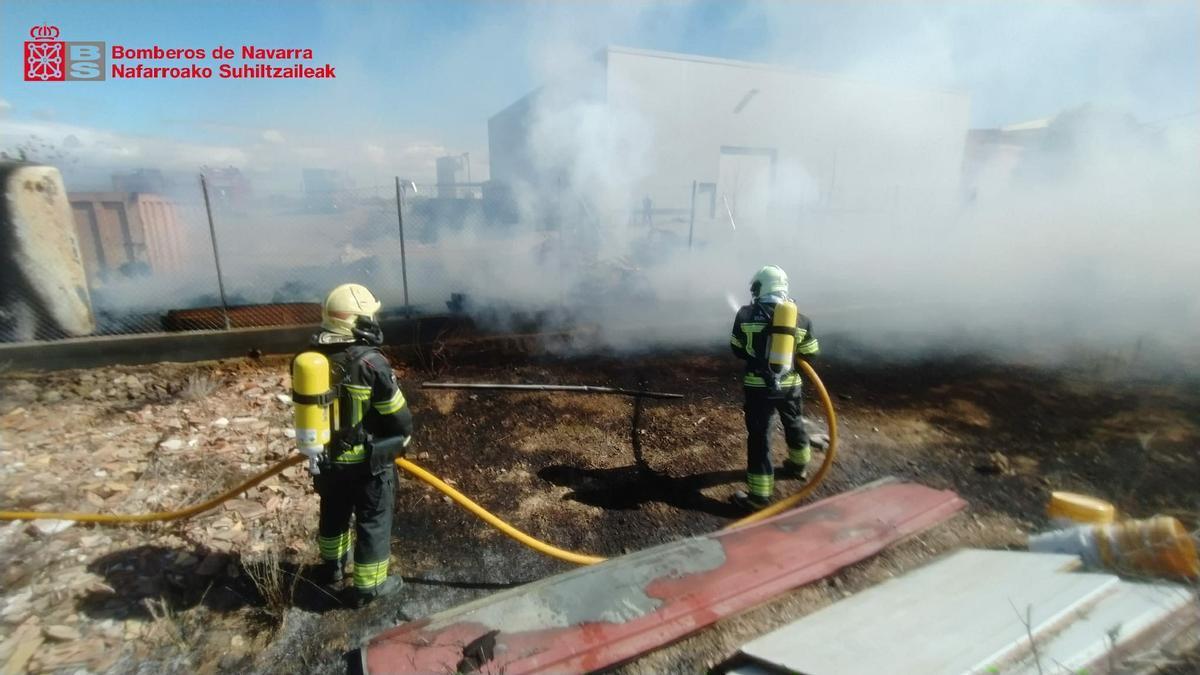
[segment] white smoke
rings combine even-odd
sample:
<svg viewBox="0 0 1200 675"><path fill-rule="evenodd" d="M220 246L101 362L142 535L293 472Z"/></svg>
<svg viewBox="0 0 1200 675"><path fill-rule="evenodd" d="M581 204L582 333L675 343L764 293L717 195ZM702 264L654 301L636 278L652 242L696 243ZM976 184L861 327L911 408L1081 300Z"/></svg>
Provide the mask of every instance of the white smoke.
<svg viewBox="0 0 1200 675"><path fill-rule="evenodd" d="M1177 4L1011 4L829 5L761 3L714 8L688 3L592 5L549 2L476 24L445 44L445 58L421 67L447 67L446 89L412 93L441 101L447 112L470 106L480 132L434 138L339 121L344 107L369 108L383 86L355 74L361 50L391 43L399 21L383 6L371 8L373 32L355 23L355 41L330 57L345 65L337 95L313 102L312 118L323 122L328 138L283 126L245 130L245 141L203 149L73 131L90 153L134 149L142 159L107 157L122 168L173 162L176 150L217 164L243 162L247 172L288 172L294 188L297 166L327 166L356 174L371 207L327 213L309 224L284 207L265 206L263 214L216 214L234 269L273 264L260 278L274 283L306 265L330 266L346 243L377 257L372 282L392 306L399 301L398 248L387 203L392 175L430 181L435 158L453 148L470 148L476 181L486 174L481 134L486 120L516 98L505 84L523 79L543 89L531 98L527 177L513 185L517 222L496 224L475 204L458 224L409 195L407 267L412 300L436 311L452 292L466 292L491 321L511 310L568 312L600 327L606 346L722 345L735 305L749 300L748 278L763 264L781 264L791 275L793 293L821 335L836 334L898 355L948 345L1014 355L1055 357L1079 349L1195 353L1190 336L1200 333L1200 283L1193 269L1200 256L1200 173L1196 7ZM805 162L781 153L770 178L747 176L737 198L700 190L689 236L691 175L658 177L663 133L700 127L710 105L646 111L634 99L606 95L632 86L618 78L595 85L596 52L610 42L739 57L803 69L834 81L865 84L814 102L804 92L758 92L744 108L775 134L800 134L822 150ZM945 185L945 159L910 151L942 119L872 97L874 82L899 91L955 90L969 96L971 126L993 128L1044 117L1049 123L978 167L966 156L958 185ZM832 138L792 124L784 112L807 107L847 128L847 138ZM730 41L711 43L693 38L697 21L720 22ZM713 86L711 107L732 108L743 94ZM512 54L525 52L518 74L490 69L492 60L512 69ZM314 255L310 231L334 238ZM479 69L471 84L453 74L469 65ZM875 181L850 181L851 171L878 173ZM655 211L648 226L642 212L647 194ZM854 146L854 135L887 142Z"/></svg>
<svg viewBox="0 0 1200 675"><path fill-rule="evenodd" d="M657 129L636 106L618 110L577 90L590 66L575 51L565 51L576 71L556 72L534 99L529 148L537 184L516 184L523 219L512 230L544 244L510 248L496 241L504 263L470 273L460 260L455 278L486 305L578 307L579 315L597 322L609 347L642 348L668 344L720 344L731 320L731 304L747 301L749 276L764 264L779 264L791 273L793 293L819 329L876 349L903 355L934 348L979 349L1011 357L1053 359L1079 350L1142 355L1148 350L1195 359L1191 336L1200 333L1200 277L1192 270L1200 255L1199 145L1194 115L1162 125L1133 116L1127 105L1141 75L1131 68L1093 95L1099 103L1079 106L1067 97L1036 113L1050 121L1017 148L1011 165L989 158L982 178L967 173L948 186L932 168L905 155L904 182L831 186L805 166L782 157L773 174L738 193L770 208L750 214L718 196L712 218L705 195L690 249L686 223L668 218L655 230L641 223L639 186L653 173ZM848 81L885 78L912 88L955 85L956 61L980 63L1035 60L1016 44L991 43L991 52L963 52L947 37L946 12L934 12L919 32L894 44L882 44L828 74ZM848 95L822 103L865 138L888 136L897 147L921 142L917 130L931 122L900 106L881 106L867 97ZM1078 49L1096 43L1115 19L1101 8L1092 21L1079 23L1080 10L1071 15ZM791 63L786 21L763 56ZM677 109L667 123L685 125L701 111ZM994 100L996 93L978 87L966 92L974 99ZM1039 38L1055 22L1037 10ZM888 158L867 154L857 160L867 168ZM1047 98L1044 72L1037 77L1038 98ZM780 107L805 105L802 90ZM1195 101L1196 83L1178 83Z"/></svg>

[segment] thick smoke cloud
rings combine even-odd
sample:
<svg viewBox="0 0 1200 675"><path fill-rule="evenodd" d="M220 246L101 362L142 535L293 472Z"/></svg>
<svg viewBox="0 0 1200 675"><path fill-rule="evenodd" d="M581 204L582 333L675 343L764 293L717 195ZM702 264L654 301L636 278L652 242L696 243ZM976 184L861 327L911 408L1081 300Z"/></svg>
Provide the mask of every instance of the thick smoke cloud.
<svg viewBox="0 0 1200 675"><path fill-rule="evenodd" d="M1200 159L1194 83L1177 83L1192 96L1192 114L1163 122L1133 115L1152 109L1138 99L1146 74L1131 67L1112 75L1091 103L1037 109L1047 123L1025 132L1013 131L986 148L994 154L973 168L968 157L961 183L933 198L913 188L931 168L918 161L904 167L912 182L896 186L895 198L847 194L825 196L805 167L781 162L774 178L752 188L771 209L735 223L720 201L691 250L679 238L658 240L640 223L638 186L649 170L645 152L662 130L633 110L588 101L561 83L586 80L587 61L575 52L575 72L556 74L536 100L529 145L539 184L517 184L523 222L514 229L532 237L550 222L555 255L546 260L506 240L501 261L460 278L484 304L537 307L557 300L602 326L601 342L620 349L720 343L731 320L731 306L747 301L748 278L761 264L781 264L791 273L794 295L821 328L870 348L901 356L937 349L982 350L1006 357L1054 361L1073 354L1101 354L1127 360L1196 359L1192 336L1200 333L1200 277L1193 268L1200 255ZM925 16L918 33L847 60L827 74L853 80L885 78L912 88L954 86L955 62L1032 64L1037 56L1020 53L1026 45L987 41L993 52L967 52L946 42L946 12ZM827 104L861 128L903 137L924 120L850 96ZM1044 36L1059 18L1072 21L1070 44L1083 50L1110 36L1114 16L1077 7L1072 12L1036 13L1033 32ZM790 64L788 23L783 20L762 57ZM1030 72L1031 84L1043 98L1054 74ZM965 93L996 108L995 93L978 87ZM1020 86L1006 78L1000 83L1006 95L1021 96ZM1059 67L1067 57L1058 47L1049 57ZM545 286L556 286L565 300L555 299Z"/></svg>
<svg viewBox="0 0 1200 675"><path fill-rule="evenodd" d="M1055 360L1082 352L1137 358L1197 359L1192 337L1200 332L1200 277L1193 269L1200 256L1200 152L1196 10L1190 4L823 4L785 3L535 4L453 36L442 54L406 68L448 69L444 90L412 92L424 106L436 101L458 120L469 114L478 130L462 137L396 128L370 112L384 90L354 73L361 48L392 43L399 21L385 4L370 9L372 22L354 24L355 41L333 56L347 73L336 96L313 102L308 116L325 121L323 135L292 127L240 129L220 145L131 137L61 122L15 122L9 110L0 131L6 142L36 135L73 140L77 171L101 190L110 171L157 167L188 174L179 200L195 213L194 171L202 164L239 166L258 188L253 206L216 213L231 294L249 301L314 300L325 286L352 278L373 285L390 307L402 303L392 175L431 183L434 158L469 147L476 180L486 177L485 121L514 98L501 84L522 78L539 87L528 136L532 177L513 184L514 222L498 223L477 204L458 210L433 208L427 194L407 195L408 271L412 302L439 311L452 292L468 293L470 310L492 327L507 328L516 314L549 313L553 321L595 323L601 332L578 349L723 345L735 305L748 301L748 277L763 264L781 264L791 274L793 293L821 333L902 358L934 349L981 349L1004 357ZM653 181L663 119L584 88L597 50L611 43L775 63L851 82L877 83L902 90L954 90L970 97L970 126L988 128L1048 118L1042 129L1010 133L989 146L986 162L967 152L958 184L932 192L922 181L934 171L918 158L903 166L906 181L856 191L846 180L831 186L828 172L781 156L771 180L747 175L738 194L759 210L702 192L691 247L687 241L690 175L655 196L652 228L641 215L646 182ZM902 146L929 120L912 111L846 92L822 103L825 115L846 120L846 126ZM209 301L215 291L205 221L191 216L189 234L198 265L170 294L172 303ZM337 169L358 181L343 203L307 208L297 171L306 165ZM139 311L163 304L167 286L133 279L98 293ZM488 99L465 99L461 72L473 68ZM696 42L697 21L723 25L723 41ZM492 58L510 65L509 79L483 76ZM683 126L705 110L680 108L668 119ZM886 158L864 150L854 161L868 168ZM779 109L807 104L799 91ZM175 298L199 287L205 298Z"/></svg>

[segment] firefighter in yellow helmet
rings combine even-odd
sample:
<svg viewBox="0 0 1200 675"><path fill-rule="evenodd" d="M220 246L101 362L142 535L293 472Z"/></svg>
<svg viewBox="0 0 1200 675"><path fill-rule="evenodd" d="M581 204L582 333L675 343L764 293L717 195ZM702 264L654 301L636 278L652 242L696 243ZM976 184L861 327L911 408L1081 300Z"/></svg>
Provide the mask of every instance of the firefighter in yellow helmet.
<svg viewBox="0 0 1200 675"><path fill-rule="evenodd" d="M765 266L751 280L752 303L740 308L736 314L730 342L733 353L745 362L743 377L744 413L747 432L747 491L734 494L733 502L746 510L757 510L769 504L774 494L774 475L769 440L773 417L778 413L784 429L788 452L783 468L785 473L802 479L807 477L807 466L811 459L810 440L803 425L801 405L801 380L794 366L794 359L814 356L820 350L810 319L797 312L788 294L789 286L786 273L778 266ZM771 342L776 335L792 339L782 340L789 352L781 358L770 352L773 347L777 350L779 342Z"/></svg>
<svg viewBox="0 0 1200 675"><path fill-rule="evenodd" d="M333 398L330 441L317 459L313 485L320 496L318 543L321 561L318 575L325 586L341 587L345 564L353 550L353 589L350 602L357 607L399 590L402 583L398 576L388 576L395 487L395 457L405 450L413 433L413 419L389 362L379 348L384 337L375 316L381 305L366 287L357 284L344 284L332 290L323 304L322 331L313 336L308 349L327 356ZM352 517L354 521L354 537L349 530Z"/></svg>

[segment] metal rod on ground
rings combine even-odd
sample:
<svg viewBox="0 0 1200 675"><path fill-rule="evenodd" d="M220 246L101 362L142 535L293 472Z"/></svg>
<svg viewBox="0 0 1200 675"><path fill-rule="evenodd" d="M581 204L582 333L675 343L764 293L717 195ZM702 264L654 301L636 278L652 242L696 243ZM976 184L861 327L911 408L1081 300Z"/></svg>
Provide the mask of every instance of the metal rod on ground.
<svg viewBox="0 0 1200 675"><path fill-rule="evenodd" d="M403 212L403 200L401 182L398 176L395 178L398 220L401 255L402 278L404 301L404 308L405 316L410 316L409 295L407 280L405 242L404 235Z"/></svg>
<svg viewBox="0 0 1200 675"><path fill-rule="evenodd" d="M643 391L608 387L580 385L509 384L483 383L444 383L426 382L421 385L425 388L458 389L535 391L555 392L557 391L583 393L624 395L642 398L669 399L684 399L684 394Z"/></svg>
<svg viewBox="0 0 1200 675"><path fill-rule="evenodd" d="M207 184L205 176L201 173L200 178L210 233L210 238L213 251L225 329L230 330L231 326L226 295L224 287L217 240Z"/></svg>

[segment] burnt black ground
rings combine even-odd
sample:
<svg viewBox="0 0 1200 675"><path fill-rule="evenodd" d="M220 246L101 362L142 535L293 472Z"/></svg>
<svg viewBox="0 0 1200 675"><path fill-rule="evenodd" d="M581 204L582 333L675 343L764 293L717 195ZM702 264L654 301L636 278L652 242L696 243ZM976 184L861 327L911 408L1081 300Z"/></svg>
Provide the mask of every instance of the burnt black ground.
<svg viewBox="0 0 1200 675"><path fill-rule="evenodd" d="M1045 523L1044 508L1051 489L1074 490L1110 499L1128 516L1177 515L1194 530L1200 508L1200 378L1186 371L1145 373L1127 363L1090 360L1054 367L1012 364L963 353L897 361L852 351L833 336L821 336L827 353L815 366L835 399L841 439L838 461L814 500L890 475L957 491L971 503L967 514L822 582L809 585L620 668L622 672L699 672L723 662L747 639L960 546L1015 547ZM738 362L722 350L565 358L531 354L527 345L499 341L433 349L395 364L419 425L409 457L501 517L534 536L567 549L611 556L718 529L736 516L727 499L742 483L745 450ZM570 569L571 565L542 556L495 532L427 486L411 479L398 482L393 550L396 569L408 582L400 596L354 612L302 582L284 603L270 602L248 575L240 547L202 578L196 564L208 555L203 527L190 537L188 523L150 526L134 531L177 542L164 547L127 534L82 564L113 588L81 596L72 610L88 621L150 618L144 600L161 601L173 616L144 622L156 630L142 641L156 661L122 657L115 672L345 672L344 654L380 631L487 594ZM222 390L211 398L225 402L256 381L283 392L287 360L268 359L121 368L154 385L182 386L193 375L208 375ZM315 518L307 518L316 499L303 480L288 484L293 506L247 525L279 546L280 574L305 576L315 557ZM682 401L636 400L616 396L423 390L419 383L429 381L587 384L684 393ZM238 455L232 449L218 456L184 454L170 471L215 488L238 480ZM102 402L88 411L96 425L112 415L135 415L148 401L138 399L121 409ZM61 388L95 373L65 372L42 377ZM825 427L810 388L806 412L814 432ZM287 426L287 408L271 403L264 413L276 427ZM31 419L54 417L60 408L30 400ZM141 483L176 480L151 461ZM3 579L11 590L30 580L12 565ZM12 442L37 443L39 430L13 434ZM780 479L780 495L793 493L799 482ZM146 394L156 400L174 397L173 390ZM245 637L243 647L234 654L230 640ZM777 460L782 459L782 434L776 435ZM68 494L53 496L53 503L70 503ZM204 425L218 413L210 408L201 420Z"/></svg>
<svg viewBox="0 0 1200 675"><path fill-rule="evenodd" d="M564 548L611 556L719 528L736 515L725 500L739 486L745 464L737 364L722 353L576 359L518 357L496 366L480 355L447 353L436 376L440 381L587 384L682 392L685 401L646 401L640 407L629 398L570 394L524 394L420 390L419 383L434 376L411 365L402 370L402 382L420 424L410 457L523 530ZM1195 525L1200 479L1200 382L1184 377L1144 378L1136 371L1100 373L1088 367L1036 368L965 357L902 362L824 359L816 365L838 408L843 454L815 499L889 475L956 490L969 500L975 524L1002 522L1028 532L1044 525L1043 509L1051 489L1069 489L1107 498L1132 517L1172 511ZM304 670L342 672L342 654L384 627L441 610L500 589L569 569L569 565L543 557L494 532L423 485L409 479L398 487L394 551L408 586L398 599L360 612L292 613L269 650L253 664L261 672ZM625 666L631 672L702 670L729 653L728 646L716 637L689 652ZM943 547L967 544L1014 545L1021 532L954 534L961 523L934 537ZM923 553L886 559L885 564L904 567L918 564ZM981 472L997 453L1009 463L1000 473ZM817 431L824 425L811 400L806 411ZM786 495L799 484L781 479L779 489ZM758 622L763 630L783 620L766 616Z"/></svg>

